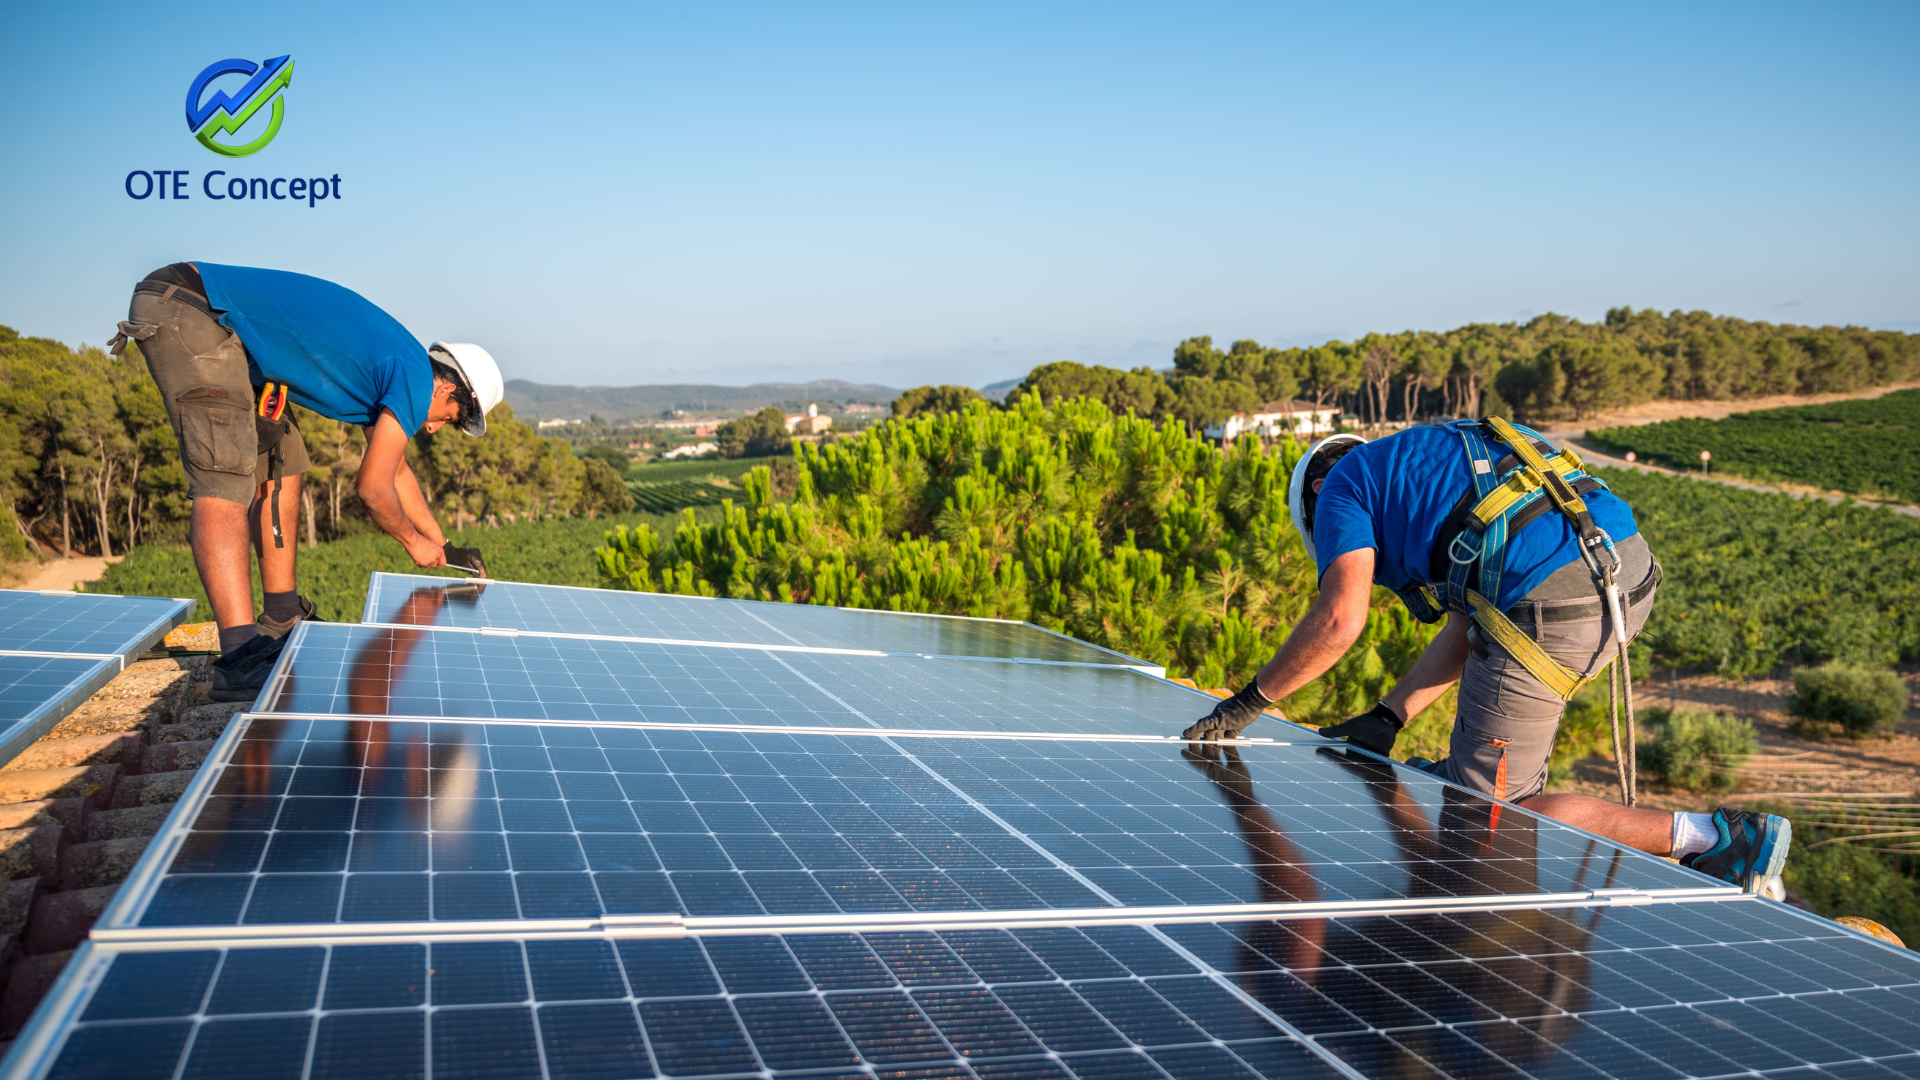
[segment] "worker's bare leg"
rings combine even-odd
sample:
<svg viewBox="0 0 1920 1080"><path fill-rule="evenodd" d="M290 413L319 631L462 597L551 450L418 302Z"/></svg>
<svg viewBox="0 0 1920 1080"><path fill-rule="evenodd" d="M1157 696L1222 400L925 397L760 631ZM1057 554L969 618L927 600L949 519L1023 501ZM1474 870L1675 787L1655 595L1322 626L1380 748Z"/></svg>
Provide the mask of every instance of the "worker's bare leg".
<svg viewBox="0 0 1920 1080"><path fill-rule="evenodd" d="M194 559L219 627L225 630L254 622L250 571L248 508L235 502L213 497L193 498L189 537Z"/></svg>
<svg viewBox="0 0 1920 1080"><path fill-rule="evenodd" d="M1531 811L1651 854L1665 856L1671 852L1675 816L1670 812L1630 807L1587 795L1543 793L1519 800L1517 804Z"/></svg>
<svg viewBox="0 0 1920 1080"><path fill-rule="evenodd" d="M276 548L273 541L271 508L273 485L271 481L259 485L250 514L251 540L259 555L263 591L270 593L293 591L296 587L296 542L299 507L300 475L283 477L279 503L284 546ZM248 620L252 619L250 604Z"/></svg>

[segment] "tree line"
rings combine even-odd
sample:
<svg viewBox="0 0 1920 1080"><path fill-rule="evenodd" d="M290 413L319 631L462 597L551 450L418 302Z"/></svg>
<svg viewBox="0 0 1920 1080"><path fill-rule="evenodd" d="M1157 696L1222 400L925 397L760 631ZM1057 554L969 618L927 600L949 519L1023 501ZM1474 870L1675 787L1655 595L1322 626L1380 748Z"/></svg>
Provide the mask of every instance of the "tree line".
<svg viewBox="0 0 1920 1080"><path fill-rule="evenodd" d="M71 348L52 339L23 336L0 325L0 562L20 561L33 553L119 555L142 543L184 543L190 510L186 477L161 397L135 344L118 360L96 347ZM620 475L603 460L577 458L564 440L541 438L503 403L490 414L487 436L474 440L449 429L438 436L419 436L409 445L409 460L431 502L449 527L629 511L632 500ZM307 544L373 529L353 490L366 440L358 426L332 421L295 406L295 416L314 466L304 475L302 529Z"/></svg>
<svg viewBox="0 0 1920 1080"><path fill-rule="evenodd" d="M1006 397L1009 406L1030 395L1046 403L1088 396L1154 421L1179 420L1196 430L1269 401L1305 399L1351 413L1368 423L1499 413L1534 421L1573 418L1654 399L1737 399L1779 394L1846 392L1920 377L1920 336L1854 327L1805 327L1743 320L1696 311L1667 313L1618 307L1596 324L1547 313L1523 323L1473 324L1447 331L1376 334L1304 348L1272 348L1244 339L1220 350L1209 336L1191 337L1175 347L1171 368L1126 370L1062 361L1037 367ZM979 395L966 388L945 386L911 389L893 403L896 417L960 408Z"/></svg>

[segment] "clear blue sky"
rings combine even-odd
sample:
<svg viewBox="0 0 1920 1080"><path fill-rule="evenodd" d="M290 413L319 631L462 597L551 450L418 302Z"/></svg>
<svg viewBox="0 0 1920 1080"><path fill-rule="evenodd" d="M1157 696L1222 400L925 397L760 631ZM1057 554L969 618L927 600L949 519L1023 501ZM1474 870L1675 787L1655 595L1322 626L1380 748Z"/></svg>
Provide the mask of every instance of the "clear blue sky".
<svg viewBox="0 0 1920 1080"><path fill-rule="evenodd" d="M1613 304L1710 310L1758 320L1920 327L1920 4L993 4L949 4L6 4L0 11L1 68L0 323L72 342L103 342L141 274L179 258L282 267L338 280L383 305L419 336L483 342L512 377L579 383L844 379L984 384L1056 359L1163 366L1186 335L1288 343L1560 312L1592 320ZM260 154L229 162L194 143L182 114L188 83L213 60L288 55L296 64L282 133ZM342 176L340 204L214 203L199 195L202 173L222 167L232 176ZM130 169L192 169L192 199L132 201L122 189Z"/></svg>

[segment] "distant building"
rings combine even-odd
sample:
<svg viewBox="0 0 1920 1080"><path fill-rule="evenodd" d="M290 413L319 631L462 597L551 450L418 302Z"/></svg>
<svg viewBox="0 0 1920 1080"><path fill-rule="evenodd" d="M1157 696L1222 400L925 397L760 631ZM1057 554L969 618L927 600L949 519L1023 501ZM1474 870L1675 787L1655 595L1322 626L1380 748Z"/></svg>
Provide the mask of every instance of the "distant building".
<svg viewBox="0 0 1920 1080"><path fill-rule="evenodd" d="M660 455L660 460L666 460L682 458L696 458L717 453L718 448L716 443L708 441L684 445L665 452Z"/></svg>
<svg viewBox="0 0 1920 1080"><path fill-rule="evenodd" d="M1339 409L1300 400L1267 402L1251 413L1237 413L1204 430L1205 437L1228 444L1243 434L1254 434L1262 438L1275 438L1283 436L1306 437L1333 432Z"/></svg>
<svg viewBox="0 0 1920 1080"><path fill-rule="evenodd" d="M804 414L786 415L785 426L788 432L802 435L823 433L828 430L832 423L831 417L819 415L817 404L809 404Z"/></svg>
<svg viewBox="0 0 1920 1080"><path fill-rule="evenodd" d="M553 418L540 420L537 423L538 428L543 429L560 426L573 425L584 425L587 421L580 419Z"/></svg>

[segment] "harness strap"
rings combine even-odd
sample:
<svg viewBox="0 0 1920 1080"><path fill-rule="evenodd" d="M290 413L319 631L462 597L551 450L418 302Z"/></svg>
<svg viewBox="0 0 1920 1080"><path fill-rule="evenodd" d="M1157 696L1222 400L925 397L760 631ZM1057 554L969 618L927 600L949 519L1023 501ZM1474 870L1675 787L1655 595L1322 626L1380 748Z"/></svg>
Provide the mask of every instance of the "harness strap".
<svg viewBox="0 0 1920 1080"><path fill-rule="evenodd" d="M1477 592L1469 592L1473 620L1532 675L1563 701L1570 701L1581 688L1591 681L1592 676L1582 676L1565 667L1544 651L1537 642L1497 609L1493 602Z"/></svg>

